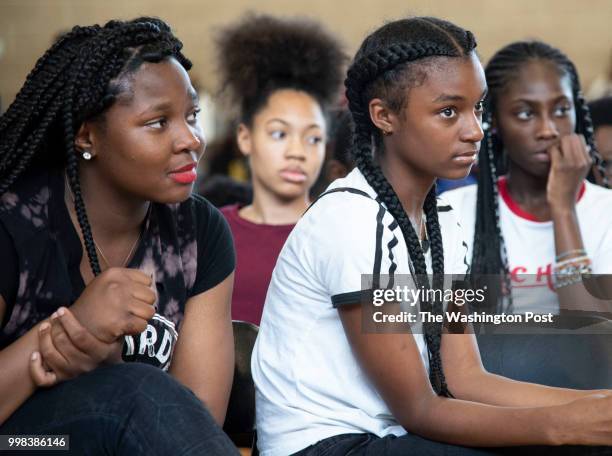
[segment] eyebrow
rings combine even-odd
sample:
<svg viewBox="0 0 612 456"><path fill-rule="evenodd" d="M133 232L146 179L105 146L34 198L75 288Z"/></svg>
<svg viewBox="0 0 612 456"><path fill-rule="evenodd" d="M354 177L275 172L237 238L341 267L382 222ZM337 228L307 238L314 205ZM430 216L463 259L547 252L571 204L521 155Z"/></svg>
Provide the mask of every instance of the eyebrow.
<svg viewBox="0 0 612 456"><path fill-rule="evenodd" d="M164 101L149 107L148 107L139 113L139 116L142 116L152 112L164 111L169 109L173 106L171 101ZM193 90L189 90L188 95L193 103L194 104L199 104L199 97L197 93Z"/></svg>
<svg viewBox="0 0 612 456"><path fill-rule="evenodd" d="M525 98L518 98L514 100L513 99L513 103L524 103L529 104L538 103L542 103L542 100ZM562 94L552 99L553 103L557 103L561 101L572 101L572 99L563 94Z"/></svg>
<svg viewBox="0 0 612 456"><path fill-rule="evenodd" d="M267 121L266 124L267 125L273 122L279 122L285 125L286 126L290 126L290 124L282 119L278 118L272 118ZM319 128L323 128L322 125L321 125L314 123L309 125L304 129Z"/></svg>
<svg viewBox="0 0 612 456"><path fill-rule="evenodd" d="M447 94L443 93L433 100L434 103L464 101L465 97L461 95L455 94ZM485 89L481 95L481 99L485 98L488 92L488 89Z"/></svg>

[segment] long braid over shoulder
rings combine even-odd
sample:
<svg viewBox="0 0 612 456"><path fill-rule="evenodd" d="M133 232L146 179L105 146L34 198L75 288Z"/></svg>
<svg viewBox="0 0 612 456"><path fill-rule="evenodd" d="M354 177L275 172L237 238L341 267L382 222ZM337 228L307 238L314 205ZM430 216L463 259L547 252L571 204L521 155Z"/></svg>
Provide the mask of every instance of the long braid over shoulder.
<svg viewBox="0 0 612 456"><path fill-rule="evenodd" d="M425 258L419 239L396 193L377 164L374 155L383 153L381 134L371 121L368 106L372 98L382 98L392 110L401 111L406 101L406 90L426 77L427 65L437 58L465 58L474 51L476 44L473 34L447 21L429 17L416 17L388 23L366 38L349 69L345 83L347 96L355 127L352 151L357 166L399 225L407 245L409 257L418 280L425 282L419 285L441 287L444 270L444 255L438 218L435 188L431 189L425 200L426 227L432 248L433 284L429 283ZM437 394L451 396L445 380L440 353L442 324L425 323L424 334L428 350L430 365L430 380ZM442 313L442 304L423 301L421 309Z"/></svg>
<svg viewBox="0 0 612 456"><path fill-rule="evenodd" d="M182 43L173 35L169 26L158 18L143 17L130 21L111 21L103 26L95 25L83 27L77 26L57 40L36 63L14 101L0 120L0 198L25 171L38 165L61 165L66 167L66 172L74 197L75 209L84 240L91 268L95 275L101 272L80 186L78 170L79 158L75 149L75 135L83 121L100 116L113 104L118 96L130 90L126 77L133 73L145 62L159 62L166 58L173 57L188 71L192 63L181 53Z"/></svg>

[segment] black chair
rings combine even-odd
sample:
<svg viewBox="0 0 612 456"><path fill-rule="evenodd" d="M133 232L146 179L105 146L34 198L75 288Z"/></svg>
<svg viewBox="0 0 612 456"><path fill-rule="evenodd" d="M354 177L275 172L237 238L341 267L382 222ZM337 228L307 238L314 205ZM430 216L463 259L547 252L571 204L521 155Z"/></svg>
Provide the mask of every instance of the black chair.
<svg viewBox="0 0 612 456"><path fill-rule="evenodd" d="M235 353L235 368L231 392L225 421L223 429L237 447L253 447L253 455L257 455L255 424L255 388L251 372L251 356L259 327L251 323L243 321L232 321L234 337Z"/></svg>
<svg viewBox="0 0 612 456"><path fill-rule="evenodd" d="M591 324L604 325L605 333L595 334L498 334L501 326L497 328L497 333L477 334L479 348L484 366L489 372L499 374L513 379L559 387L582 389L612 389L612 322L596 317L584 317L579 326L586 328Z"/></svg>

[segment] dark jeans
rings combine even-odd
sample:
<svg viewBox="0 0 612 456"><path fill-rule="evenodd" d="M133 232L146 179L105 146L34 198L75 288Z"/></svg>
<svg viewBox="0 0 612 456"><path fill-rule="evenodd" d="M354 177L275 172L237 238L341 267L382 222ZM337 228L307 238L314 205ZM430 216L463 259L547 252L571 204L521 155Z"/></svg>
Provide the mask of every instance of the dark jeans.
<svg viewBox="0 0 612 456"><path fill-rule="evenodd" d="M415 435L407 434L401 437L389 436L381 438L371 434L341 434L321 441L294 454L294 456L400 456L408 455L421 456L460 456L515 455L559 455L563 456L584 455L612 455L612 447L580 447L576 446L556 447L526 447L504 448L472 448L446 444L425 439Z"/></svg>
<svg viewBox="0 0 612 456"><path fill-rule="evenodd" d="M160 369L142 363L127 363L101 368L46 390L39 390L20 407L0 428L0 435L31 434L68 434L70 438L70 453L63 451L48 452L57 456L68 454L83 455L224 455L238 454L237 450L213 419L200 400L188 389ZM32 451L37 455L42 455L43 451ZM23 456L26 451L14 452Z"/></svg>

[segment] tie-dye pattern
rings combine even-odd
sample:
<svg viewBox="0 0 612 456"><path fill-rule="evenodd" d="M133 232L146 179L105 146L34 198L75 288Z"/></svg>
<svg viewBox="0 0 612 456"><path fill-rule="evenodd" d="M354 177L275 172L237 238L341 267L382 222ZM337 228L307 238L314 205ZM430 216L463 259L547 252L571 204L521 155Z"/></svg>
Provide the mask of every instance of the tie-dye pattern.
<svg viewBox="0 0 612 456"><path fill-rule="evenodd" d="M84 290L77 263L83 252L75 252L63 241L77 236L63 204L63 179L60 171L28 176L0 198L0 221L9 233L18 256L19 273L16 297L7 322L0 332L0 348L7 346L61 306L72 304ZM199 226L200 211L208 211L206 217L210 215L209 203L193 197L183 203L171 205L153 204L138 247L129 265L153 276L157 296L157 314L141 338L134 336L135 345L128 359L146 362L167 369L170 362L167 355L177 340L175 328L179 328L184 315L185 304L198 280L198 260L204 246L198 245L198 239L206 239L205 227ZM139 341L145 342L146 348L139 347Z"/></svg>

